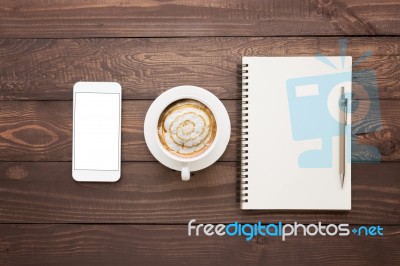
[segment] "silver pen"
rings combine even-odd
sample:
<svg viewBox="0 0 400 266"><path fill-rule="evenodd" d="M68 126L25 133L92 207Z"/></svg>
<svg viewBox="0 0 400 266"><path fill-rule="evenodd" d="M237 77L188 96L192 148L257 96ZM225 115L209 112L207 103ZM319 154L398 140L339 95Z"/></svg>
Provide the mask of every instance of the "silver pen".
<svg viewBox="0 0 400 266"><path fill-rule="evenodd" d="M347 98L345 98L344 89L344 87L341 87L341 96L339 104L339 106L342 106L343 108L340 113L340 156L339 161L340 159L339 171L342 188L343 188L344 184L345 174L345 165L346 161L345 152L345 145L346 141L345 136L346 134L345 129L347 122Z"/></svg>

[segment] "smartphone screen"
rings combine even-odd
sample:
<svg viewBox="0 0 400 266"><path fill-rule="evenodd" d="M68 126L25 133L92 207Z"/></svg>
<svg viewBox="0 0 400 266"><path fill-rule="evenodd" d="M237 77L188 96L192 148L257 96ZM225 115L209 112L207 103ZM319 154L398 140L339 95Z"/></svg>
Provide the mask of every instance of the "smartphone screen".
<svg viewBox="0 0 400 266"><path fill-rule="evenodd" d="M74 92L74 123L73 127L74 141L73 147L74 155L74 159L73 164L74 170L114 171L119 171L120 163L120 111L121 93L78 92Z"/></svg>

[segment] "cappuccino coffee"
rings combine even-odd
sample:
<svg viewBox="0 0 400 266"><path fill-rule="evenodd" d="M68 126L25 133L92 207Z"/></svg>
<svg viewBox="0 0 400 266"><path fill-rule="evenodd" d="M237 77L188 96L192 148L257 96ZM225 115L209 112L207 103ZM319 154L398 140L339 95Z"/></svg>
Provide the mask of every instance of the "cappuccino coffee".
<svg viewBox="0 0 400 266"><path fill-rule="evenodd" d="M190 158L195 157L205 152L213 142L215 138L217 130L217 127L214 115L208 107L197 100L187 99L183 99L172 103L162 112L158 122L158 136L164 148L171 153L182 158Z"/></svg>

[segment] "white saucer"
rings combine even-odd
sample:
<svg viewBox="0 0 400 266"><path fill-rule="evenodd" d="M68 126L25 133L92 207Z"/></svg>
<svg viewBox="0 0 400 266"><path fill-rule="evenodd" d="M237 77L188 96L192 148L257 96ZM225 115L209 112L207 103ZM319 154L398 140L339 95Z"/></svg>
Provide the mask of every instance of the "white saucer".
<svg viewBox="0 0 400 266"><path fill-rule="evenodd" d="M204 89L194 86L187 85L175 87L163 93L152 103L147 112L144 124L144 134L146 143L153 156L162 164L172 169L180 171L182 168L182 158L178 159L174 159L172 154L167 155L160 142L157 131L158 121L161 114L168 105L180 99L194 99L206 105L212 112L215 118L217 126L217 130L215 139L211 146L202 154L197 157L189 159L183 159L189 166L190 171L197 171L205 168L209 166L219 159L226 149L231 133L231 125L227 110L219 99L215 95Z"/></svg>

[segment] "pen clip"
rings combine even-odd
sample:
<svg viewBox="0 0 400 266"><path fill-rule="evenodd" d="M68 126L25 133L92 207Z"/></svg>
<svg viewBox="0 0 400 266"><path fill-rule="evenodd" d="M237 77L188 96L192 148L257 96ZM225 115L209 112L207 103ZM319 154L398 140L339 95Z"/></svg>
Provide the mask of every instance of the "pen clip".
<svg viewBox="0 0 400 266"><path fill-rule="evenodd" d="M347 126L347 109L348 99L346 98L345 97L344 87L342 85L341 90L341 95L340 102L340 106L343 106L343 110L345 117L343 122L345 126L346 124Z"/></svg>
<svg viewBox="0 0 400 266"><path fill-rule="evenodd" d="M348 105L347 107L348 101L348 100L346 97L344 100L344 112L345 114L344 125L347 125L347 111Z"/></svg>

